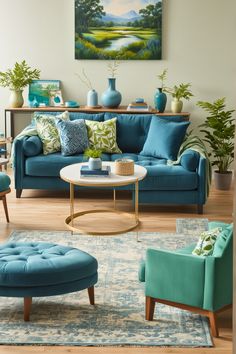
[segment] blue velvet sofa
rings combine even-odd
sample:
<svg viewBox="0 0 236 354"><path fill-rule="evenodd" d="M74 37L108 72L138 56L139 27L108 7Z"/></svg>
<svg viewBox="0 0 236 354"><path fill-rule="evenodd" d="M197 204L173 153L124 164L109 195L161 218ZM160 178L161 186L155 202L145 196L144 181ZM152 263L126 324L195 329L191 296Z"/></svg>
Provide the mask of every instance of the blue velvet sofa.
<svg viewBox="0 0 236 354"><path fill-rule="evenodd" d="M188 149L182 156L178 165L167 165L167 160L163 159L159 159L151 156L145 156L140 154L147 137L152 118L152 114L124 114L104 113L94 114L75 112L70 113L70 120L83 119L102 121L117 117L117 143L123 154L103 154L102 159L105 161L113 161L122 156L132 158L136 163L146 167L148 172L146 177L140 184L140 192L139 197L140 203L157 204L193 204L197 205L198 211L201 214L207 197L206 186L206 159L194 151ZM41 140L36 136L29 137L25 136L14 140L14 169L16 196L19 198L23 189L44 189L49 190L68 189L69 185L59 178L59 170L67 165L84 161L83 155L63 156L60 152L47 155L43 155ZM171 116L162 118L179 121L184 120L185 116ZM132 186L127 186L120 189L132 189Z"/></svg>

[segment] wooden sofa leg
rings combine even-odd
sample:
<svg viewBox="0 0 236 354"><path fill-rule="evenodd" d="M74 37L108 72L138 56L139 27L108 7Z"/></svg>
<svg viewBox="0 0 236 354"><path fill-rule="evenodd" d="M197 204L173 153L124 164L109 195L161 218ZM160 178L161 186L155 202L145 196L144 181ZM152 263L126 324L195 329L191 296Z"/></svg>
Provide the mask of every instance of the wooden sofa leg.
<svg viewBox="0 0 236 354"><path fill-rule="evenodd" d="M32 302L32 298L30 297L25 297L24 300L24 321L30 321L30 313Z"/></svg>
<svg viewBox="0 0 236 354"><path fill-rule="evenodd" d="M151 297L147 296L146 297L146 320L151 321L153 320L154 311L155 307L155 299Z"/></svg>
<svg viewBox="0 0 236 354"><path fill-rule="evenodd" d="M210 325L213 338L214 337L218 337L219 335L219 333L217 323L217 318L215 313L213 312L209 312L208 318L209 316Z"/></svg>
<svg viewBox="0 0 236 354"><path fill-rule="evenodd" d="M93 305L95 304L94 288L94 287L93 285L92 287L88 288L88 293L90 304Z"/></svg>
<svg viewBox="0 0 236 354"><path fill-rule="evenodd" d="M203 204L198 204L197 206L197 210L198 214L203 214Z"/></svg>
<svg viewBox="0 0 236 354"><path fill-rule="evenodd" d="M22 189L16 189L16 198L20 198L22 193Z"/></svg>
<svg viewBox="0 0 236 354"><path fill-rule="evenodd" d="M4 209L7 222L9 223L9 217L7 204L6 195L5 195L3 196L2 197L2 198Z"/></svg>

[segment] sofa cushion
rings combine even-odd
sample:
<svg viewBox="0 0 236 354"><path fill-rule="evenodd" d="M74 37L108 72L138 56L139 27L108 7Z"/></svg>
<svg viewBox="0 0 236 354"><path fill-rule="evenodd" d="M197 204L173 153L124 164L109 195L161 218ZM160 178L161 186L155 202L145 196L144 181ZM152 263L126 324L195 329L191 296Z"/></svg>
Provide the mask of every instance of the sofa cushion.
<svg viewBox="0 0 236 354"><path fill-rule="evenodd" d="M25 137L23 144L24 155L27 156L34 156L39 154L42 152L43 146L41 139L37 136L28 136L30 137Z"/></svg>
<svg viewBox="0 0 236 354"><path fill-rule="evenodd" d="M146 139L151 121L152 115L146 114L125 114L105 113L105 118L104 116L105 121L115 117L117 117L117 143L120 149L124 152L139 153L142 149Z"/></svg>
<svg viewBox="0 0 236 354"><path fill-rule="evenodd" d="M199 163L199 159L200 157L198 152L190 149L187 149L181 156L180 160L180 164L186 169L190 171L195 171L197 168Z"/></svg>
<svg viewBox="0 0 236 354"><path fill-rule="evenodd" d="M121 151L118 146L116 140L116 118L107 121L101 122L89 121L85 121L87 126L89 142L90 148L100 150L105 153L121 153Z"/></svg>
<svg viewBox="0 0 236 354"><path fill-rule="evenodd" d="M104 121L104 113L92 113L74 112L70 112L69 115L70 115L70 119L71 121L79 119L89 120L94 121Z"/></svg>
<svg viewBox="0 0 236 354"><path fill-rule="evenodd" d="M233 224L231 224L224 228L223 230L219 236L218 236L214 247L213 254L214 257L221 257L223 254L227 246L231 240L233 233Z"/></svg>
<svg viewBox="0 0 236 354"><path fill-rule="evenodd" d="M185 134L190 122L178 122L170 121L166 119L162 119L156 116L153 116L151 122L147 138L140 155L155 156L153 157L163 158L171 160L176 160L177 156L180 146L183 141Z"/></svg>
<svg viewBox="0 0 236 354"><path fill-rule="evenodd" d="M32 157L28 157L25 162L25 174L29 176L34 176L55 177L59 177L61 169L69 164L73 164L85 161L83 154L81 154L70 156L63 156L60 152L46 155L41 154L37 156ZM106 161L110 161L110 154L102 154L102 160Z"/></svg>
<svg viewBox="0 0 236 354"><path fill-rule="evenodd" d="M69 113L67 112L63 112L63 113L59 115L43 114L35 113L34 115L34 119L36 124L36 128L39 136L42 141L43 145L43 152L45 155L59 151L60 151L61 147L59 134L55 122L56 124L56 118L59 118L65 120L69 120Z"/></svg>
<svg viewBox="0 0 236 354"><path fill-rule="evenodd" d="M83 153L86 148L88 148L89 144L87 133L87 129L86 127L85 120L81 119L72 121L64 121L60 119L58 119L56 123L59 133L61 145L61 149L62 155L67 156L80 153Z"/></svg>

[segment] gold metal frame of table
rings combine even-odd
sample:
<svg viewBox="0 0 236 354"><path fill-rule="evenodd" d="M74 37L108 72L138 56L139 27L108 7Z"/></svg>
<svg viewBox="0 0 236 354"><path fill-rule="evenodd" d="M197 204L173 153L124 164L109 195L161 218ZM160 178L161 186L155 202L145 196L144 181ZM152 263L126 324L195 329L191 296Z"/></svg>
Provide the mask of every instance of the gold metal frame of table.
<svg viewBox="0 0 236 354"><path fill-rule="evenodd" d="M134 214L120 211L116 209L116 191L114 187L113 192L113 208L95 209L85 210L80 212L74 213L74 184L70 182L70 215L65 219L65 223L69 229L73 232L81 232L86 234L99 235L113 235L127 232L132 230L136 228L140 223L139 218L138 202L139 186L139 181L138 179L135 181L123 183L123 182L113 185L113 187L122 186L131 184L135 184L135 197L134 210ZM128 227L119 229L115 231L105 231L101 232L96 230L92 230L86 231L82 229L78 228L74 226L74 220L77 218L87 214L102 213L106 213L106 212L119 214L127 218L133 218L134 220L133 224ZM106 186L105 184L100 184L96 187L101 187Z"/></svg>

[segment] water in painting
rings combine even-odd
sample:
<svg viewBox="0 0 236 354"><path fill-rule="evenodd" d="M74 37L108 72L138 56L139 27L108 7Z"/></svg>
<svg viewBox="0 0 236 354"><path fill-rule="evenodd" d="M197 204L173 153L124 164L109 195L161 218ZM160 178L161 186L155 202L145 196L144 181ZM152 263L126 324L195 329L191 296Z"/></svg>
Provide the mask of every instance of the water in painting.
<svg viewBox="0 0 236 354"><path fill-rule="evenodd" d="M162 0L75 0L75 59L99 59L136 60L156 60L161 59L162 19Z"/></svg>

